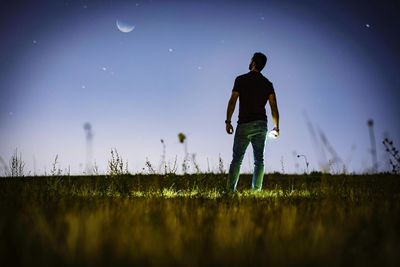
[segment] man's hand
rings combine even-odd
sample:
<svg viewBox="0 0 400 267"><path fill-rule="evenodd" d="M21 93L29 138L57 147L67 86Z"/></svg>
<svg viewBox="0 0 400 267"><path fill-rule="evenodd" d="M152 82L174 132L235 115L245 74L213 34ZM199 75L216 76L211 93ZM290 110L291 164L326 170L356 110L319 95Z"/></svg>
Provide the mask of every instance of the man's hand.
<svg viewBox="0 0 400 267"><path fill-rule="evenodd" d="M228 134L232 134L234 131L233 127L231 123L226 123L226 130Z"/></svg>
<svg viewBox="0 0 400 267"><path fill-rule="evenodd" d="M230 120L231 120L235 107L239 94L237 91L232 91L232 93L228 103L227 110L227 114L225 124L226 122L226 130L228 134L232 134L234 130Z"/></svg>
<svg viewBox="0 0 400 267"><path fill-rule="evenodd" d="M277 103L275 94L270 94L268 102L269 100L271 110L272 118L275 128L274 128L278 133L279 136L279 115Z"/></svg>
<svg viewBox="0 0 400 267"><path fill-rule="evenodd" d="M280 133L279 128L275 127L271 130L271 132L275 137L275 138L279 137Z"/></svg>

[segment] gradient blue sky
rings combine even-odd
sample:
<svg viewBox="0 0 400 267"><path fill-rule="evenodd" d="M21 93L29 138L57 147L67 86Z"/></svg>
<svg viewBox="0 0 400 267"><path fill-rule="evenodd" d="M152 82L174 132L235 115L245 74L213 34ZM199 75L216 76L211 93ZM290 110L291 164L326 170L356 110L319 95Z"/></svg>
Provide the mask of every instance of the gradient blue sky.
<svg viewBox="0 0 400 267"><path fill-rule="evenodd" d="M167 160L172 162L177 154L179 166L184 156L184 147L178 142L177 133L182 132L187 135L189 153L195 153L202 170L207 170L207 159L212 170L216 170L220 154L227 169L231 160L233 136L225 133L226 108L235 77L248 71L248 64L253 52L264 52L268 57L268 64L262 73L274 83L281 117L281 138L267 142L265 154L267 172L282 170L282 161L286 172L303 172L305 163L295 157L295 153L306 154L310 162L310 169L320 170L320 164L334 157L325 149L325 160L307 126L307 116L318 136L323 133L350 171L363 172L372 166L367 122L370 118L374 120L380 170L387 169L387 158L381 141L386 133L400 147L399 107L400 91L400 78L398 74L400 24L396 12L398 5L388 1L384 5L375 0L367 5L341 1L155 1L33 1L15 1L1 4L0 81L0 155L7 163L16 148L21 152L27 170L40 174L49 169L57 153L62 170L70 166L72 175L83 172L85 164L85 135L83 124L89 121L93 128L93 161L97 162L101 172L105 172L111 148L116 148L124 160L128 160L130 172L140 172L145 165L146 157L157 167L160 162L162 150L160 139L166 140ZM242 167L242 172L252 171L252 150L249 145ZM136 27L131 33L122 33L116 27L117 18ZM234 116L235 128L238 114L238 104Z"/></svg>

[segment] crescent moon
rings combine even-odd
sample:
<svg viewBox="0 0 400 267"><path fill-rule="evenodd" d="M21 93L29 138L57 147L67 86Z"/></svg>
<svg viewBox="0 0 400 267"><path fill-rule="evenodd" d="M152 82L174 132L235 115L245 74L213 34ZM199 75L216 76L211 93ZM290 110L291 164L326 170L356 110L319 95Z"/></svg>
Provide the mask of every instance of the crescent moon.
<svg viewBox="0 0 400 267"><path fill-rule="evenodd" d="M128 33L134 30L135 29L135 25L130 25L123 22L119 20L116 21L116 25L118 29L118 30L124 33Z"/></svg>

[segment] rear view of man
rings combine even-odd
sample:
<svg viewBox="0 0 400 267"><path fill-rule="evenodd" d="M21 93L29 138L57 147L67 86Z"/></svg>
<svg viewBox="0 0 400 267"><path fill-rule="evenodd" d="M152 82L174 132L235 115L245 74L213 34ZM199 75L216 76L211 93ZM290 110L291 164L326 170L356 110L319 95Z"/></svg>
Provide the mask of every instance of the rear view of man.
<svg viewBox="0 0 400 267"><path fill-rule="evenodd" d="M231 123L231 118L236 106L237 99L239 98L239 119L234 138L233 151L233 158L230 166L227 186L228 192L235 192L239 178L241 165L247 146L251 143L253 148L254 160L254 170L252 182L252 189L256 191L261 190L264 176L264 150L267 133L267 119L265 107L269 100L276 137L279 133L279 115L274 88L272 83L260 73L267 61L267 57L261 53L255 53L253 56L249 65L249 72L236 78L227 109L226 126L226 130L228 134L233 134L233 127Z"/></svg>

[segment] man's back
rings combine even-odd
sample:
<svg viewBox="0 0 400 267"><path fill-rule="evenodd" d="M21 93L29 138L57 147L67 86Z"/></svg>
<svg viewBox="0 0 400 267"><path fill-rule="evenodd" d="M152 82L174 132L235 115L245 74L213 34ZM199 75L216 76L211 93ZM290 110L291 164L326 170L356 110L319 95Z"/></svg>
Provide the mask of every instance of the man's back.
<svg viewBox="0 0 400 267"><path fill-rule="evenodd" d="M239 117L238 124L249 122L257 120L263 120L267 121L265 106L268 100L270 95L275 93L274 91L273 84L265 77L259 72L255 71L251 71L236 78L233 90L239 93Z"/></svg>
<svg viewBox="0 0 400 267"><path fill-rule="evenodd" d="M272 83L260 73L266 64L267 58L264 54L257 52L253 56L249 65L250 72L237 77L228 103L225 124L227 133L230 134L234 133L231 120L237 100L239 98L239 119L234 138L233 155L229 170L227 187L227 191L232 193L236 191L238 181L240 173L240 168L247 146L251 143L253 148L254 162L254 169L252 183L252 189L256 191L261 191L264 175L264 150L268 125L265 108L266 103L269 102L271 109L272 120L275 127L273 128L276 138L279 134L279 116L274 89Z"/></svg>

